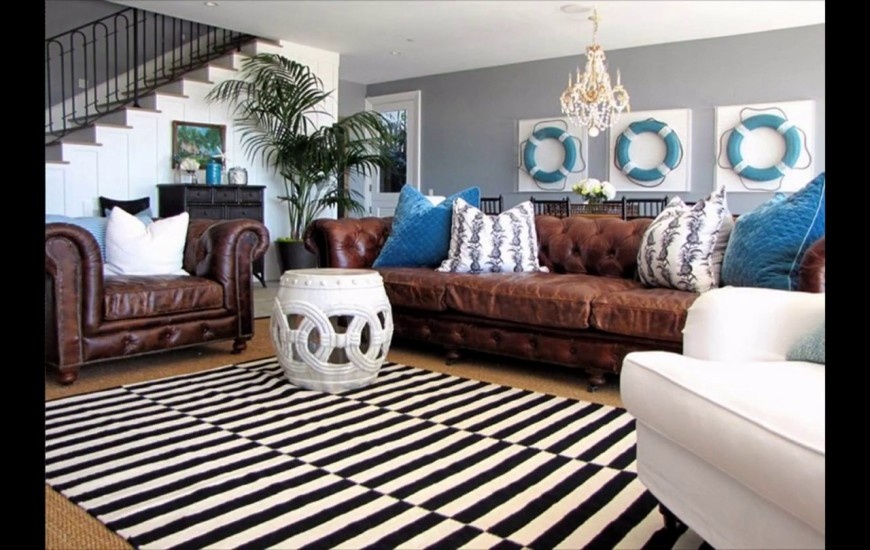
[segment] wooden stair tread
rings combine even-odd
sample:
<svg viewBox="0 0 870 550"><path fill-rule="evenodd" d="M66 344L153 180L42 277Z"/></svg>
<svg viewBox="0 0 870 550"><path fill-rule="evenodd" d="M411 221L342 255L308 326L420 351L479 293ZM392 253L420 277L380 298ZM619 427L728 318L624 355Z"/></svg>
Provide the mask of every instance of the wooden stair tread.
<svg viewBox="0 0 870 550"><path fill-rule="evenodd" d="M283 45L277 40L258 37L254 39L255 41L260 42L280 48L283 48Z"/></svg>
<svg viewBox="0 0 870 550"><path fill-rule="evenodd" d="M106 127L122 129L133 129L133 127L129 125L120 124L114 123L100 122L96 122L92 125L96 127L102 126L100 127Z"/></svg>
<svg viewBox="0 0 870 550"><path fill-rule="evenodd" d="M154 113L157 114L161 114L162 112L161 110L141 107L136 107L131 105L124 108L135 111Z"/></svg>
<svg viewBox="0 0 870 550"><path fill-rule="evenodd" d="M51 145L76 145L93 146L102 147L103 145L102 143L81 141L79 140L70 140L62 138L60 141Z"/></svg>
<svg viewBox="0 0 870 550"><path fill-rule="evenodd" d="M191 82L207 84L215 84L215 82L203 79L196 78L194 77L185 76L181 78L183 80Z"/></svg>
<svg viewBox="0 0 870 550"><path fill-rule="evenodd" d="M71 163L69 161L59 160L46 160L45 163L48 164L67 165Z"/></svg>

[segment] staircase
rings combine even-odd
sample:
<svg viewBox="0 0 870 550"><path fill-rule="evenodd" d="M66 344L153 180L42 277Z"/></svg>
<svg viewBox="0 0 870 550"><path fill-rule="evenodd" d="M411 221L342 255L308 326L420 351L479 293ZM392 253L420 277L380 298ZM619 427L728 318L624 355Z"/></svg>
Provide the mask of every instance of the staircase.
<svg viewBox="0 0 870 550"><path fill-rule="evenodd" d="M78 129L86 128L106 115L119 111L129 105L139 107L141 98L165 85L178 81L183 75L203 67L233 51L240 52L243 46L256 38L251 35L133 8L128 8L45 40L46 144L54 143Z"/></svg>

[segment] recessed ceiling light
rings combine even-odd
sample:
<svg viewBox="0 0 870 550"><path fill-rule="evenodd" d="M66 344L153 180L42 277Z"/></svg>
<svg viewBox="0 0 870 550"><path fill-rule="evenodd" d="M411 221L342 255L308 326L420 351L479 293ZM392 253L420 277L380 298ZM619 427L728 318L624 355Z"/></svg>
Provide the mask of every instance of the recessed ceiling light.
<svg viewBox="0 0 870 550"><path fill-rule="evenodd" d="M208 7L217 7L218 5L218 3L213 1L208 1L204 2L204 5Z"/></svg>
<svg viewBox="0 0 870 550"><path fill-rule="evenodd" d="M568 4L560 7L560 12L561 10L563 13L574 14L586 13L592 10L590 7L577 4Z"/></svg>
<svg viewBox="0 0 870 550"><path fill-rule="evenodd" d="M390 52L390 55L396 56L400 56L402 53L402 52L395 50L394 50Z"/></svg>

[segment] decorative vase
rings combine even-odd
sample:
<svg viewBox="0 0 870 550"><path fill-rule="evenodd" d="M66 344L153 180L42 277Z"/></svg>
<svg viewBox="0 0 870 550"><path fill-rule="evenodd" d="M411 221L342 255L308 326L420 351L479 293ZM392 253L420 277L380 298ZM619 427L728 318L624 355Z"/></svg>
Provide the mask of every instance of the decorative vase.
<svg viewBox="0 0 870 550"><path fill-rule="evenodd" d="M184 172L186 173L186 177L182 176L183 182L181 183L191 183L195 184L198 183L198 174L196 170L188 170Z"/></svg>
<svg viewBox="0 0 870 550"><path fill-rule="evenodd" d="M222 164L217 159L213 158L206 164L206 185L220 185L222 173Z"/></svg>

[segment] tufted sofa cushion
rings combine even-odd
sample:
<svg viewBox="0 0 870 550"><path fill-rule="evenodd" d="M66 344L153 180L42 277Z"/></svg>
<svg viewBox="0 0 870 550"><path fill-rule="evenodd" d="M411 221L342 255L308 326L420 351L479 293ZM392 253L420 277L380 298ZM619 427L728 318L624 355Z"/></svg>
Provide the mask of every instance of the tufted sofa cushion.
<svg viewBox="0 0 870 550"><path fill-rule="evenodd" d="M553 273L583 273L608 277L635 278L637 267L637 253L643 235L651 220L642 218L626 221L616 218L590 218L579 216L560 218L549 216L536 216L539 248L539 262Z"/></svg>
<svg viewBox="0 0 870 550"><path fill-rule="evenodd" d="M466 274L450 276L446 291L446 300L448 308L463 313L497 320L514 321L520 315L523 323L536 326L547 326L568 329L588 329L593 301L602 296L618 291L641 287L640 283L627 279L602 277L579 273L575 274L559 274L526 272L521 273L483 274L478 275Z"/></svg>

